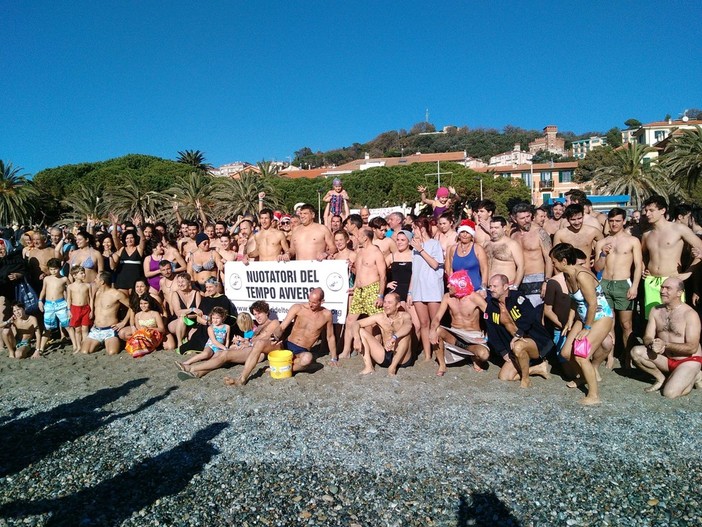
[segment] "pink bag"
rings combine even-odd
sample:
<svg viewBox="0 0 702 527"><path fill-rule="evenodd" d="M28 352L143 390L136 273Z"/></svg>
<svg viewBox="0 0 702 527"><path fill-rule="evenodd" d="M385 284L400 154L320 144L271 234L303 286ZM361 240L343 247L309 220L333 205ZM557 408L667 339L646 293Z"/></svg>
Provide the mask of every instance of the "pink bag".
<svg viewBox="0 0 702 527"><path fill-rule="evenodd" d="M586 338L579 340L576 339L573 344L573 352L575 356L583 358L588 358L591 351L591 345L589 341L586 336Z"/></svg>

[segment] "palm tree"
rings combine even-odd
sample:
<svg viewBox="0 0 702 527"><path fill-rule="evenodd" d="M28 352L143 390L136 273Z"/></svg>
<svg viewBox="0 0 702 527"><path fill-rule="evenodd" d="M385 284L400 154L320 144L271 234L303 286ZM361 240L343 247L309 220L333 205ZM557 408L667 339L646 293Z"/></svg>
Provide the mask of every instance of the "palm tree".
<svg viewBox="0 0 702 527"><path fill-rule="evenodd" d="M594 186L600 193L613 195L620 194L629 194L633 207L640 208L645 199L652 195L657 194L667 198L671 192L672 183L660 169L657 165L650 165L648 161L645 162L645 155L655 149L634 143L630 143L615 151L614 165L598 168L592 181Z"/></svg>
<svg viewBox="0 0 702 527"><path fill-rule="evenodd" d="M270 161L263 160L259 162L258 161L257 166L260 172L260 176L266 178L266 177L277 176L279 172L279 165L275 164Z"/></svg>
<svg viewBox="0 0 702 527"><path fill-rule="evenodd" d="M681 184L690 190L695 186L702 176L702 129L699 125L692 129L684 130L682 134L673 138L662 159L661 165L671 179Z"/></svg>
<svg viewBox="0 0 702 527"><path fill-rule="evenodd" d="M14 167L12 163L5 164L4 160L0 160L0 225L9 225L14 222L20 223L29 218L31 213L35 207L33 200L38 197L38 193L31 182L26 175L20 173L23 169L19 167Z"/></svg>
<svg viewBox="0 0 702 527"><path fill-rule="evenodd" d="M69 209L69 212L62 218L66 221L85 221L88 217L99 218L103 215L105 203L103 197L103 186L100 182L92 186L80 182L67 197L61 200L61 204Z"/></svg>
<svg viewBox="0 0 702 527"><path fill-rule="evenodd" d="M266 192L266 206L273 207L278 207L279 203L266 183L260 176L249 173L243 173L238 179L228 178L217 179L217 188L214 195L217 201L216 212L218 218L228 218L249 213L254 214L258 213L258 196L260 192Z"/></svg>
<svg viewBox="0 0 702 527"><path fill-rule="evenodd" d="M127 173L122 176L119 187L107 189L104 196L104 206L106 210L120 218L125 219L139 217L143 219L150 217L155 217L162 213L164 208L165 198L162 194L152 190L144 190L137 175L131 173Z"/></svg>
<svg viewBox="0 0 702 527"><path fill-rule="evenodd" d="M175 161L191 166L198 171L203 172L207 172L214 168L213 166L205 161L205 153L198 150L186 150L184 151L178 151L178 157Z"/></svg>
<svg viewBox="0 0 702 527"><path fill-rule="evenodd" d="M173 186L168 189L163 193L170 199L174 200L178 207L184 217L196 217L201 210L206 214L211 214L215 203L215 199L213 195L215 188L215 179L208 175L198 172L193 172L186 176L178 176Z"/></svg>

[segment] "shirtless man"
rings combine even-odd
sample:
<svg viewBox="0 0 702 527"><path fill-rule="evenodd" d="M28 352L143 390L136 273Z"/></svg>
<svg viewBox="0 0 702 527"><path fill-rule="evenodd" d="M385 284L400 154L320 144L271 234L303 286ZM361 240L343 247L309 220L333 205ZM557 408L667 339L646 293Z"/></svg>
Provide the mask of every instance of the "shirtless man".
<svg viewBox="0 0 702 527"><path fill-rule="evenodd" d="M236 234L236 239L240 254L247 255L255 251L256 247L253 232L253 221L245 216L238 223L238 234Z"/></svg>
<svg viewBox="0 0 702 527"><path fill-rule="evenodd" d="M315 216L315 210L311 205L306 204L301 207L299 213L301 224L293 230L291 239L289 253L294 256L296 260L323 260L336 252L336 250L331 232L326 226L314 222Z"/></svg>
<svg viewBox="0 0 702 527"><path fill-rule="evenodd" d="M272 226L273 212L270 208L265 208L259 213L260 229L253 237L255 242L255 249L248 253L249 258L255 258L259 261L290 261L290 253L287 239L284 233Z"/></svg>
<svg viewBox="0 0 702 527"><path fill-rule="evenodd" d="M584 224L584 210L582 204L572 204L567 206L564 215L569 226L559 229L554 236L553 244L554 246L560 243L568 243L580 250L587 256L587 261L590 262L593 254L593 249L596 242L604 238L601 228L597 228Z"/></svg>
<svg viewBox="0 0 702 527"><path fill-rule="evenodd" d="M364 227L358 231L358 248L356 252L355 271L355 279L352 297L345 324L344 345L340 358L350 358L352 347L359 350L361 343L357 338L358 333L356 327L357 321L361 315L374 315L380 312L383 305L387 269L384 257L380 249L373 244L373 233L370 228Z"/></svg>
<svg viewBox="0 0 702 527"><path fill-rule="evenodd" d="M695 257L687 271L681 268L681 259L685 242L693 248L693 254L702 252L702 242L687 225L668 221L665 216L668 206L666 201L663 197L654 195L644 201L644 209L648 224L653 228L643 234L642 248L643 256L646 267L644 282L645 302L645 315L647 319L651 309L661 303L660 288L664 280L669 277L675 277L685 280L691 275L691 268L699 263L699 257Z"/></svg>
<svg viewBox="0 0 702 527"><path fill-rule="evenodd" d="M31 340L34 339L36 348L31 357L33 359L40 359L44 350L40 349L41 337L41 328L36 317L26 313L24 304L15 301L12 305L13 315L1 324L2 330L2 339L9 353L9 358L22 359L28 357L31 350Z"/></svg>
<svg viewBox="0 0 702 527"><path fill-rule="evenodd" d="M484 371L480 363L486 363L489 357L489 349L486 343L486 338L480 327L481 312L485 311L487 304L484 298L479 294L475 292L472 283L469 288L465 280L460 278L462 271L451 274L448 281L448 292L444 294L436 316L432 319L429 336L432 344L438 345L436 354L439 367L436 376L443 376L446 371L446 358L445 343L460 347L468 351L465 356L449 351L450 362L458 362L467 358L473 358L473 366L476 371ZM447 308L451 316L451 327L449 328L440 325ZM456 334L451 330L460 330Z"/></svg>
<svg viewBox="0 0 702 527"><path fill-rule="evenodd" d="M583 207L583 221L584 225L589 226L602 231L602 225L598 219L598 218L591 214L592 210L592 203L587 199L586 195L582 190L576 189L572 189L565 193L566 201L566 210L569 205L578 204ZM567 228L568 224L567 217L561 220L560 228ZM588 208L586 211L586 203L590 203Z"/></svg>
<svg viewBox="0 0 702 527"><path fill-rule="evenodd" d="M543 303L547 280L553 275L552 263L549 255L551 248L551 239L547 232L533 222L531 205L524 203L517 203L512 210L512 214L515 220L517 229L510 237L521 245L524 258L524 275L519 289L532 303L532 305L537 306Z"/></svg>
<svg viewBox="0 0 702 527"><path fill-rule="evenodd" d="M293 372L308 370L314 359L310 349L326 330L326 338L330 354L330 365L336 365L338 361L336 349L336 343L332 321L332 312L322 306L324 299L324 291L320 288L313 288L308 295L308 302L304 304L296 304L292 306L284 320L272 333L271 339L275 345L273 349L285 349L293 352ZM236 379L225 377L225 383L234 386L242 386L246 384L251 373L263 354L269 353L272 349L264 341L255 344L245 363L244 368L240 376ZM292 323L292 331L285 342L281 342L282 335Z"/></svg>
<svg viewBox="0 0 702 527"><path fill-rule="evenodd" d="M631 353L634 364L640 369L652 375L655 379L655 383L644 391L652 393L661 389L664 397L673 398L689 394L695 384L702 388L702 376L700 372L702 361L702 350L700 346L700 333L701 329L700 318L694 309L682 302L684 284L682 280L670 277L664 280L660 288L661 304L653 308L643 338L644 345L632 348Z"/></svg>
<svg viewBox="0 0 702 527"><path fill-rule="evenodd" d="M534 213L533 222L535 224L539 227L543 229L545 225L548 218L548 213L546 207L542 205L542 206L536 208Z"/></svg>
<svg viewBox="0 0 702 527"><path fill-rule="evenodd" d="M373 229L374 238L372 243L382 251L384 258L397 251L397 246L394 240L385 236L388 229L388 225L385 219L381 217L375 217L369 222L368 226Z"/></svg>
<svg viewBox="0 0 702 527"><path fill-rule="evenodd" d="M55 249L46 246L47 237L43 233L35 232L32 236L32 247L27 251L28 269L28 279L33 288L39 292L42 288L42 281L49 273L47 264L50 259L55 258Z"/></svg>
<svg viewBox="0 0 702 527"><path fill-rule="evenodd" d="M439 218L437 222L437 232L434 238L440 242L445 259L448 248L449 247L457 243L457 233L454 229L451 213L444 213Z"/></svg>
<svg viewBox="0 0 702 527"><path fill-rule="evenodd" d="M199 231L199 227L196 221L187 221L187 231L186 229L187 236L178 240L178 246L181 256L187 260L189 260L190 256L197 248L197 244L195 238Z"/></svg>
<svg viewBox="0 0 702 527"><path fill-rule="evenodd" d="M364 368L359 374L368 375L374 373L376 363L381 367L388 367L388 376L396 376L398 367L406 367L412 364L411 339L411 333L413 329L411 317L406 311L400 309L400 296L395 293L388 293L383 302L383 310L379 313L360 320L356 326L356 336L362 344L362 351L364 362ZM380 332L380 341L375 338L372 331L376 326Z"/></svg>
<svg viewBox="0 0 702 527"><path fill-rule="evenodd" d="M345 219L343 223L343 227L346 231L349 236L352 243L352 249L356 250L358 246L358 231L363 227L363 223L359 214L351 214Z"/></svg>
<svg viewBox="0 0 702 527"><path fill-rule="evenodd" d="M557 231L561 228L561 223L565 208L564 204L557 201L552 205L551 210L552 214L552 218L547 219L545 223L544 228L549 235L553 237Z"/></svg>
<svg viewBox="0 0 702 527"><path fill-rule="evenodd" d="M176 364L181 371L178 376L183 380L190 378L200 378L207 374L228 364L245 364L254 346L259 346L266 353L279 348L278 342L271 342L272 333L280 326L280 321L269 318L270 306L264 301L256 301L250 307L251 314L255 321L256 325L250 346L241 346L234 344L228 349L214 354L210 359L189 365L176 361ZM198 322L203 323L208 323L204 317L198 315Z"/></svg>
<svg viewBox="0 0 702 527"><path fill-rule="evenodd" d="M360 210L359 214L362 220L363 225L368 225L369 223L370 216L370 212L368 208L363 206Z"/></svg>
<svg viewBox="0 0 702 527"><path fill-rule="evenodd" d="M507 224L506 218L499 216L491 217L489 226L490 230L490 241L484 246L486 254L488 258L488 276L493 276L496 274L502 274L507 276L512 287L518 288L522 281L524 274L524 257L521 245L516 241L506 236L505 228ZM476 238L479 231L476 225Z"/></svg>
<svg viewBox="0 0 702 527"><path fill-rule="evenodd" d="M594 270L598 272L602 271L601 287L610 306L616 312L616 321L621 325L624 353L623 367L630 368L629 351L631 346L630 339L633 329L633 317L634 301L638 294L638 289L643 270L642 252L640 240L628 233L624 227L626 220L626 210L619 208L613 208L608 212L609 233L607 237L597 242L595 250L596 258L594 264Z"/></svg>
<svg viewBox="0 0 702 527"><path fill-rule="evenodd" d="M177 288L175 279L177 274L174 272L172 263L167 260L161 260L159 264L160 279L159 282L160 286L159 291L160 296L167 315L172 315L172 312L170 304L170 299L173 293Z"/></svg>
<svg viewBox="0 0 702 527"><path fill-rule="evenodd" d="M94 306L95 310L93 325L87 337L83 342L81 350L84 354L94 353L103 343L108 355L117 355L120 350L120 340L117 333L128 324L128 315L121 323L118 318L118 312L121 304L129 309L129 299L124 293L112 287L112 273L108 271L100 272L95 281L97 288L94 299Z"/></svg>
<svg viewBox="0 0 702 527"><path fill-rule="evenodd" d="M475 241L484 248L489 243L491 238L490 229L490 224L496 209L496 205L494 201L486 199L478 202L476 210L476 216L477 214Z"/></svg>
<svg viewBox="0 0 702 527"><path fill-rule="evenodd" d="M332 233L336 233L341 227L342 226L343 218L339 215L332 215L330 219L330 225L329 227Z"/></svg>

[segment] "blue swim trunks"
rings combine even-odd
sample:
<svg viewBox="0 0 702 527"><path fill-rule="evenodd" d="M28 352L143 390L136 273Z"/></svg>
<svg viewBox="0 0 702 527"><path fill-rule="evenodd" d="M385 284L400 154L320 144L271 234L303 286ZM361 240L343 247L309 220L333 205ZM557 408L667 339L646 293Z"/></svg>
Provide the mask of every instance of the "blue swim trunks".
<svg viewBox="0 0 702 527"><path fill-rule="evenodd" d="M284 348L282 348L290 351L295 355L305 352L309 352L309 350L291 342L287 340L284 343Z"/></svg>
<svg viewBox="0 0 702 527"><path fill-rule="evenodd" d="M70 321L70 315L67 303L65 299L57 299L59 300L52 301L48 300L44 301L44 324L47 329L52 330L58 328L57 319L62 328L67 328Z"/></svg>

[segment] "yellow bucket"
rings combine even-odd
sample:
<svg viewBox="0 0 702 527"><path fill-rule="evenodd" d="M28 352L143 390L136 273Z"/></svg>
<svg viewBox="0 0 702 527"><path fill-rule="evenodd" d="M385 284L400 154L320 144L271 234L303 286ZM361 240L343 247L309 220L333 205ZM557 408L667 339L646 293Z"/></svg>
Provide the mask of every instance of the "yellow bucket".
<svg viewBox="0 0 702 527"><path fill-rule="evenodd" d="M268 358L270 369L270 376L275 379L291 378L292 374L293 353L291 351L283 350L276 350L271 352L268 354Z"/></svg>

